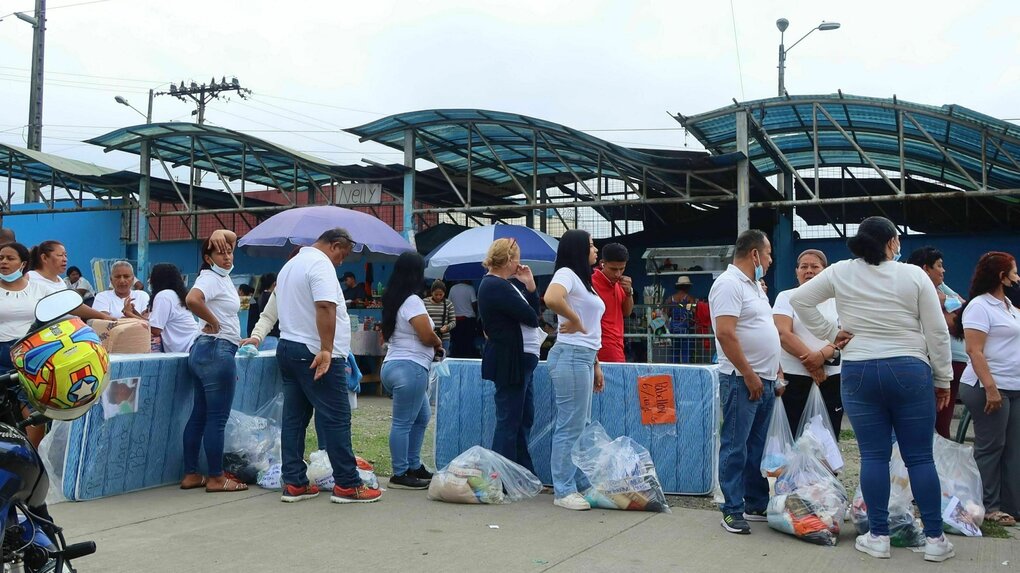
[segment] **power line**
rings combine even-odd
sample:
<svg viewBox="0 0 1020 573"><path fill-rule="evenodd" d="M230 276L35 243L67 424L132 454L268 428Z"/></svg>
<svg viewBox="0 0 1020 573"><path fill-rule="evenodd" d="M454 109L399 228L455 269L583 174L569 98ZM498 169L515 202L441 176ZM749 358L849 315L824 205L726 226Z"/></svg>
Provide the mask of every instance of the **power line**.
<svg viewBox="0 0 1020 573"><path fill-rule="evenodd" d="M47 74L54 75L64 75L78 77L98 79L106 79L133 82L147 85L145 86L163 83L157 80L150 80L112 76L92 75L88 74L54 71L47 71ZM10 66L0 66L0 69L29 72L29 69Z"/></svg>
<svg viewBox="0 0 1020 573"><path fill-rule="evenodd" d="M113 0L89 0L91 1L82 2L71 4L52 7L47 7L47 11L55 10L58 9L67 8L85 5L101 3L112 1ZM30 9L15 11L0 17L0 20L9 16L17 14L19 12L27 12L34 9Z"/></svg>
<svg viewBox="0 0 1020 573"><path fill-rule="evenodd" d="M736 53L738 68L738 76L740 84L741 94L741 99L746 101L743 79L742 66L738 38L734 7L733 6L733 0L730 0L731 15Z"/></svg>

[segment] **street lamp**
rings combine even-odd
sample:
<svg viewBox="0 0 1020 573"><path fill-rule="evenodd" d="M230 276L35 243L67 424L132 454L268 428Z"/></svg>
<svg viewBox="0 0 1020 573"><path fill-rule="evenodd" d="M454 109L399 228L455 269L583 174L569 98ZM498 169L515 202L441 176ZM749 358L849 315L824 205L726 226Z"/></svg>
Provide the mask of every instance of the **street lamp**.
<svg viewBox="0 0 1020 573"><path fill-rule="evenodd" d="M809 31L788 48L784 47L784 34L789 25L789 21L785 18L781 18L776 21L776 25L781 33L781 41L779 46L778 81L778 95L781 97L786 95L785 84L785 62L787 53L794 47L816 30L825 31L835 30L840 28L840 23L834 22L823 22Z"/></svg>
<svg viewBox="0 0 1020 573"><path fill-rule="evenodd" d="M143 139L140 145L139 187L137 233L137 269L138 279L144 283L148 273L149 247L149 223L148 218L150 214L149 206L150 198L150 167L149 144L147 140ZM115 102L130 108L146 118L146 123L151 125L154 93L154 89L149 89L148 98L147 115L143 113L129 103L127 99L119 95L115 96Z"/></svg>

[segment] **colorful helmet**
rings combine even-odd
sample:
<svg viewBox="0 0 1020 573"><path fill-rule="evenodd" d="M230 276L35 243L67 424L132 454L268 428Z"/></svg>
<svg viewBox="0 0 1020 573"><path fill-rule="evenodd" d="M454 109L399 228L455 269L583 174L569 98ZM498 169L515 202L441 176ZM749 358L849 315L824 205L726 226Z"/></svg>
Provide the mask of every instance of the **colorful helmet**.
<svg viewBox="0 0 1020 573"><path fill-rule="evenodd" d="M49 418L60 420L73 420L83 415L100 396L106 388L109 369L109 358L95 331L79 319L72 317L48 325L18 342L11 350L12 361L19 373L22 386L32 407Z"/></svg>

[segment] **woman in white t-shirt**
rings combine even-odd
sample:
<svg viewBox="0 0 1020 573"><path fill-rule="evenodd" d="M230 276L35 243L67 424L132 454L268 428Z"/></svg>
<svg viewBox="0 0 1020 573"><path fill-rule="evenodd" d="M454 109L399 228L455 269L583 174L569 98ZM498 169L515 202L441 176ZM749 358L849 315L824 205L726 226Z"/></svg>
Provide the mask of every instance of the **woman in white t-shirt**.
<svg viewBox="0 0 1020 573"><path fill-rule="evenodd" d="M199 319L200 334L191 347L188 364L195 381L195 394L193 410L184 432L184 454L185 476L180 484L182 489L205 487L207 492L231 492L247 490L247 486L223 475L222 467L224 432L234 394L236 379L235 355L240 341L239 296L229 276L233 266L233 252L237 236L231 231L218 230L203 242L201 252L203 260L202 270L185 300L188 307ZM199 448L204 445L209 473L207 479L198 472Z"/></svg>
<svg viewBox="0 0 1020 573"><path fill-rule="evenodd" d="M160 340L163 353L188 352L199 333L197 324L193 315L188 310L184 303L187 293L180 270L174 264L162 263L154 266L149 277L149 283L153 296L149 303L148 319L152 336Z"/></svg>
<svg viewBox="0 0 1020 573"><path fill-rule="evenodd" d="M20 243L8 243L0 247L0 374L5 374L14 368L10 353L11 349L16 342L28 334L32 325L35 321L35 307L38 301L50 293L49 289L37 282L29 281L24 273L30 258L28 249ZM32 425L25 429L30 441L37 447L46 433L43 425ZM27 400L19 389L24 415L29 415Z"/></svg>
<svg viewBox="0 0 1020 573"><path fill-rule="evenodd" d="M54 240L47 240L31 248L29 268L33 269L27 272L28 278L31 282L37 283L46 289L48 294L68 289L67 285L60 276L66 271L68 258L67 252L63 244ZM114 320L111 316L83 304L72 312L70 314L86 320L98 319L103 320Z"/></svg>
<svg viewBox="0 0 1020 573"><path fill-rule="evenodd" d="M782 400L792 430L797 433L812 384L818 385L825 403L829 419L838 439L843 418L840 385L839 351L835 345L821 340L810 333L797 316L789 302L790 295L797 289L791 289L777 294L773 310L773 318L779 333L783 351L780 357L781 367L788 384L783 394ZM823 252L813 249L808 249L801 253L797 260L796 275L799 285L803 285L827 267L827 258ZM826 320L838 324L835 299L828 299L816 307Z"/></svg>
<svg viewBox="0 0 1020 573"><path fill-rule="evenodd" d="M546 305L558 315L560 327L556 343L549 352L547 363L555 394L557 412L552 444L551 469L554 488L554 504L570 510L590 510L590 504L580 492L591 486L584 475L571 461L571 449L590 420L593 392L602 392L604 381L602 371L596 355L601 346L601 318L605 311L605 304L595 292L591 284L592 268L597 261L598 252L588 232L581 230L569 230L562 236L558 245L554 276L545 294Z"/></svg>
<svg viewBox="0 0 1020 573"><path fill-rule="evenodd" d="M1013 306L1004 294L1004 286L1015 286L1020 282L1014 257L1004 252L990 252L981 257L975 269L967 303L962 312L962 327L969 363L961 376L960 397L972 415L974 426L974 457L981 474L985 520L1005 526L1016 525L1016 518L1020 510L1020 485L1017 480L1020 473L1020 352L1020 309Z"/></svg>
<svg viewBox="0 0 1020 573"><path fill-rule="evenodd" d="M442 353L442 341L435 331L433 322L420 295L424 285L424 260L417 252L405 252L398 257L382 299L382 335L388 346L380 374L382 385L393 397L392 423L389 439L393 473L389 481L390 487L401 489L428 489L432 476L421 462L420 454L426 428L431 414L427 393L430 366L437 355Z"/></svg>

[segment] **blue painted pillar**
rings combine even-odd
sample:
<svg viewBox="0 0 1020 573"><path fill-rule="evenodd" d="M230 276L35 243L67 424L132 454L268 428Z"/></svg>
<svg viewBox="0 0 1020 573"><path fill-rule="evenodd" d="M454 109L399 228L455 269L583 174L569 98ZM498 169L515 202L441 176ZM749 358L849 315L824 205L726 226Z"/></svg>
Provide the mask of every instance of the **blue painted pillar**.
<svg viewBox="0 0 1020 573"><path fill-rule="evenodd" d="M799 253L794 237L793 220L793 208L777 210L776 223L773 234L773 264L775 268L774 277L777 293L797 286L795 272L796 258ZM787 199L792 198L793 183L792 176L781 172L779 176L780 180L778 187Z"/></svg>
<svg viewBox="0 0 1020 573"><path fill-rule="evenodd" d="M405 170L403 182L403 235L411 244L415 246L414 233L414 220L413 215L415 191L415 132L412 128L405 131L404 146L404 162Z"/></svg>

